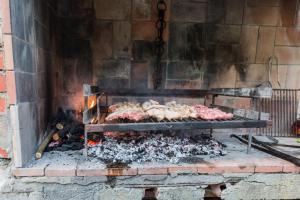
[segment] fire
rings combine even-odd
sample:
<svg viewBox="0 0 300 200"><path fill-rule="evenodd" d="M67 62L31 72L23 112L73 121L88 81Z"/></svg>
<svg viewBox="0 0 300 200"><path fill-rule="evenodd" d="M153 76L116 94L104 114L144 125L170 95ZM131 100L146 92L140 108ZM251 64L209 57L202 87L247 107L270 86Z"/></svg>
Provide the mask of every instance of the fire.
<svg viewBox="0 0 300 200"><path fill-rule="evenodd" d="M96 104L96 96L90 96L88 99L88 107L89 109L94 107Z"/></svg>
<svg viewBox="0 0 300 200"><path fill-rule="evenodd" d="M88 142L88 146L92 147L97 145L98 144L102 143L100 142L102 141L97 142L90 140L88 140L87 144Z"/></svg>

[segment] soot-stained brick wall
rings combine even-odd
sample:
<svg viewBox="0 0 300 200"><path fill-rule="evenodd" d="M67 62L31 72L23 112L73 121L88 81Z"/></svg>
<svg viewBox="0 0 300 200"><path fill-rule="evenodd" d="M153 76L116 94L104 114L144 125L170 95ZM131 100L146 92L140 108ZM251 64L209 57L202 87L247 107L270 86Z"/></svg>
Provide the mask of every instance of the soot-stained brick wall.
<svg viewBox="0 0 300 200"><path fill-rule="evenodd" d="M273 56L271 64L271 81L274 87L279 87L276 79L277 67L276 57L278 61L279 80L282 88L298 88L300 84L295 75L300 73L299 39L297 36L299 32L299 12L297 0L275 0L269 1L247 0L166 0L168 7L166 15L167 26L164 35L166 43L163 59L163 87L171 89L203 89L217 87L252 87L268 80L268 59ZM156 1L152 0L62 0L56 2L57 15L58 52L62 60L61 66L57 68L57 73L55 105L62 105L77 109L82 107L82 83L96 84L105 88L152 88L152 76L155 57L154 50L154 42L156 35L155 22L157 18Z"/></svg>

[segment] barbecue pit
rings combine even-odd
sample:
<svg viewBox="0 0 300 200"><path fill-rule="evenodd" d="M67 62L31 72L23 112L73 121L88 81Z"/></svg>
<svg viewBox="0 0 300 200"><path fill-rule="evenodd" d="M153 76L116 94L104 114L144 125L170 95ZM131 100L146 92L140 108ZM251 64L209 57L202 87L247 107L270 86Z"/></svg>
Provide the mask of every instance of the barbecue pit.
<svg viewBox="0 0 300 200"><path fill-rule="evenodd" d="M270 97L270 90L264 88L262 91L257 88L252 89L248 88L236 89L220 89L208 91L206 90L159 90L139 91L131 90L121 91L103 90L95 86L84 85L84 94L85 110L83 114L83 119L85 126L85 132L84 136L85 144L85 149L84 154L88 157L88 150L87 137L89 133L97 133L101 134L107 131L116 131L120 132L133 131L143 132L148 131L163 131L182 130L205 129L211 129L209 130L218 129L245 128L250 130L252 128L262 128L266 127L270 124L268 120L259 118L262 116L260 112L255 112L259 115L257 119L246 116L246 110L242 116L233 110L230 111L235 114L232 119L228 120L224 119L216 120L212 120L192 119L194 118L179 120L166 120L158 121L152 118L147 119L137 122L124 121L124 120L113 123L105 122L105 119L108 115L108 95L116 96L120 95L133 96L145 96L150 94L152 96L166 97L171 95L178 97L192 97L199 98L201 97L207 99L210 94L212 97L212 104L209 106L214 106L214 98L219 95L232 96L241 96L248 97L253 99ZM89 97L96 97L96 104L91 107L88 107ZM247 152L250 152L251 144L252 132L249 130L249 140ZM97 122L94 125L95 117Z"/></svg>

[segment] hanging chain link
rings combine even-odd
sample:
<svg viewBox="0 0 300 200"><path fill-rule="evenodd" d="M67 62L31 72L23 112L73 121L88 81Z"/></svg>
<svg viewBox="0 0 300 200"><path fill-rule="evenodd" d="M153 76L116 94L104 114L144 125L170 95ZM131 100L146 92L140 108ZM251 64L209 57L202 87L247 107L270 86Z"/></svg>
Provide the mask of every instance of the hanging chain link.
<svg viewBox="0 0 300 200"><path fill-rule="evenodd" d="M166 27L165 14L167 9L167 5L164 0L158 0L157 5L158 16L158 20L156 22L157 36L155 40L155 46L156 62L154 67L153 80L154 89L160 88L162 83L162 69L163 67L161 62L163 54L164 54L164 47L165 43L163 38L164 30Z"/></svg>

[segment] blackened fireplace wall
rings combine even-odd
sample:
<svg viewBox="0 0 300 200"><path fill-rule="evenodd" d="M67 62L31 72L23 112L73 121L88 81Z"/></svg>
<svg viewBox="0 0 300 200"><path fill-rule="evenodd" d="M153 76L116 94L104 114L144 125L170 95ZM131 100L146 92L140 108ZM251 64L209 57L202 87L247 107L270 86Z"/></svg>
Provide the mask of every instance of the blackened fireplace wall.
<svg viewBox="0 0 300 200"><path fill-rule="evenodd" d="M84 83L98 85L103 88L136 88L143 89L152 88L152 74L155 57L153 42L156 36L155 22L157 13L155 0L30 0L22 1L10 0L10 7L12 27L12 38L17 100L16 104L7 106L10 113L10 124L14 138L14 158L17 166L22 166L30 159L42 137L48 121L58 107L79 111L83 109L82 87ZM165 53L163 57L163 87L171 89L204 89L216 87L252 87L268 80L268 61L271 56L277 56L280 74L279 79L282 88L298 88L300 84L296 74L300 74L299 37L299 2L295 0L275 0L269 1L247 0L166 0L168 7L166 17L167 25L164 36L165 43ZM273 87L277 87L275 62L271 71ZM242 100L238 103L226 98L226 105L235 105L244 104ZM119 101L120 97L110 100Z"/></svg>

